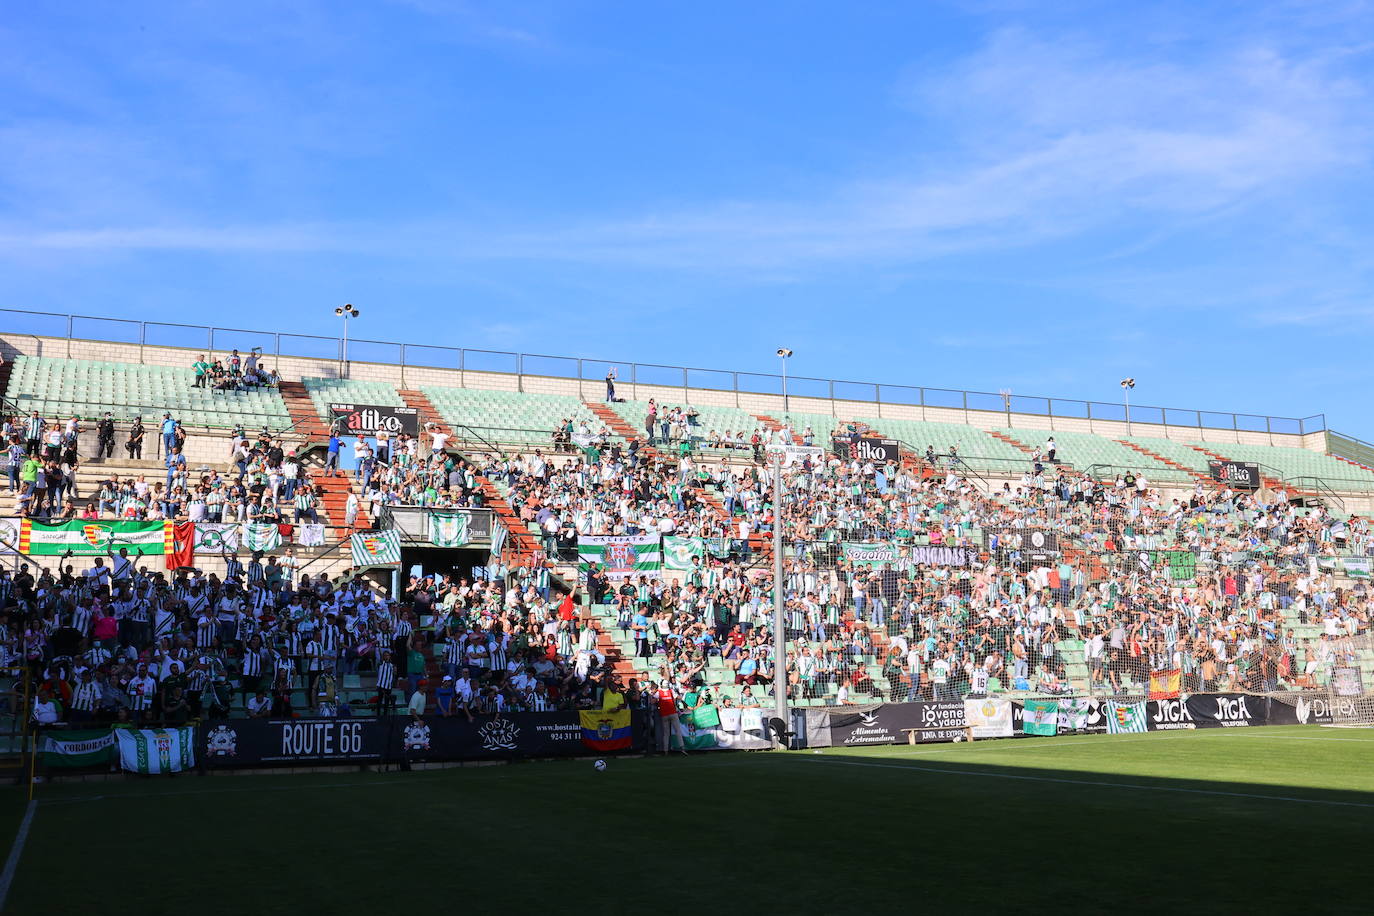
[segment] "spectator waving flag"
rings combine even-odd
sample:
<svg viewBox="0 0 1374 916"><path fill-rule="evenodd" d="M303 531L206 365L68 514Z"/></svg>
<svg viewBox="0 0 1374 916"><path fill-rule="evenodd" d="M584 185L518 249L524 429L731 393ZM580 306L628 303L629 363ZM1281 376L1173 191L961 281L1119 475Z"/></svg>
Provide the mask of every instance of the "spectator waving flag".
<svg viewBox="0 0 1374 916"><path fill-rule="evenodd" d="M356 534L351 537L351 546L354 566L381 566L398 565L401 559L399 533L393 530L386 531L372 531Z"/></svg>

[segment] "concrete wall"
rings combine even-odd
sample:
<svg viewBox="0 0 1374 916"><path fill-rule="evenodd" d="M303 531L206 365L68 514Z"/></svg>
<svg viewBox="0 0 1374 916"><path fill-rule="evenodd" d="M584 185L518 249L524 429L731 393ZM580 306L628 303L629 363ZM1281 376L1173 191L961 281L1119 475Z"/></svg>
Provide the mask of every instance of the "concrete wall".
<svg viewBox="0 0 1374 916"><path fill-rule="evenodd" d="M1010 426L1022 428L1084 432L1111 437L1127 436L1127 425L1122 421L1046 416L1013 412L926 406L870 401L791 396L788 401L794 411L832 415L840 419L883 418L963 424L982 429ZM418 389L430 385L437 386L556 394L596 400L605 395L602 381L450 368L431 368L352 360L349 367L350 378L390 383L400 388ZM0 351L8 360L19 354L187 367L205 350L46 337L0 331ZM618 394L633 400L655 399L672 404L688 403L734 408L779 417L784 413L781 395L655 384L636 384L622 378L617 384ZM1325 432L1301 435L1176 426L1132 422L1132 434L1191 441L1269 445L1325 450ZM338 377L341 368L338 360L287 356L277 358L268 354L263 364L275 368L285 378ZM206 356L225 355L227 350Z"/></svg>

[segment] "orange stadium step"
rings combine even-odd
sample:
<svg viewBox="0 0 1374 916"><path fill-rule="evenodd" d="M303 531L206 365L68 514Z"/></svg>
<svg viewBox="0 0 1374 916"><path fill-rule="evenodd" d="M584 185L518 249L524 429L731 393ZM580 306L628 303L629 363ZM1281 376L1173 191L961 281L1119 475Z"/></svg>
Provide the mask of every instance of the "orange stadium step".
<svg viewBox="0 0 1374 916"><path fill-rule="evenodd" d="M987 430L986 432L993 437L1013 446L1026 454L1033 454L1034 450L1023 443L1009 436L994 430Z"/></svg>
<svg viewBox="0 0 1374 916"><path fill-rule="evenodd" d="M1115 441L1143 455L1174 469L1187 473L1196 480L1207 480L1206 475L1133 442L1121 438Z"/></svg>
<svg viewBox="0 0 1374 916"><path fill-rule="evenodd" d="M418 418L422 428L427 424L432 424L442 432L452 435L453 431L444 421L438 410L434 406L423 392L415 389L397 389L397 393L403 400L407 406L416 409Z"/></svg>
<svg viewBox="0 0 1374 916"><path fill-rule="evenodd" d="M658 451L642 442L641 433L633 428L617 413L602 403L583 400L584 406L591 411L613 432L627 441L634 439L641 439L640 453L649 458L658 455Z"/></svg>
<svg viewBox="0 0 1374 916"><path fill-rule="evenodd" d="M328 428L320 418L307 390L301 381L282 379L277 386L294 427L309 444L328 440Z"/></svg>
<svg viewBox="0 0 1374 916"><path fill-rule="evenodd" d="M778 432L783 428L783 424L775 418L768 415L753 413L752 416L763 424L764 427L771 432ZM803 438L793 431L791 436L794 444L800 445Z"/></svg>

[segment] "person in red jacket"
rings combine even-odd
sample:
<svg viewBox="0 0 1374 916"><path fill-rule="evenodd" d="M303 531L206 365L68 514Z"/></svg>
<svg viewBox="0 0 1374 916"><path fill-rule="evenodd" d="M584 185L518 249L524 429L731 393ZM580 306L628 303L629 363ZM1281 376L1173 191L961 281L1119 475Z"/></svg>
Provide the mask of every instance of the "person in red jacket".
<svg viewBox="0 0 1374 916"><path fill-rule="evenodd" d="M679 752L686 755L684 731L678 715L679 709L677 696L669 680L663 679L654 693L659 715L659 742L661 754L666 755L671 747L671 739L675 734Z"/></svg>

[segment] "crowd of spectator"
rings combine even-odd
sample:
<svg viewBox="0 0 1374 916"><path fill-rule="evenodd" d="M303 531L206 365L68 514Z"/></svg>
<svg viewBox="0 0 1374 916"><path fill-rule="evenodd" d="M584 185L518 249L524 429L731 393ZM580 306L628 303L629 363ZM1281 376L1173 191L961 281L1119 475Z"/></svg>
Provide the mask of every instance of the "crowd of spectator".
<svg viewBox="0 0 1374 916"><path fill-rule="evenodd" d="M251 348L246 355L241 355L238 349L233 349L228 356L222 359L207 359L205 355L200 355L192 365L195 376L193 387L229 391L240 391L264 387L277 387L280 379L275 370L262 365L262 348Z"/></svg>
<svg viewBox="0 0 1374 916"><path fill-rule="evenodd" d="M112 722L176 725L198 717L386 714L402 707L442 716L589 707L601 701L598 686L610 676L606 658L597 648L597 632L569 596L554 595L535 564L512 572L502 567L481 568L482 578L463 579L448 575L411 577L397 603L356 576L313 575L290 551L279 557L255 553L246 565L230 554L224 575L183 568L169 574L139 565L122 550L77 573L73 567L0 569L0 666L28 666L36 692L35 710L46 725Z"/></svg>
<svg viewBox="0 0 1374 916"><path fill-rule="evenodd" d="M348 713L337 679L362 671L413 698L427 679L440 715L594 705L610 674L592 620L633 644L633 656L652 660L653 690L630 684L634 702L651 708L655 691L742 705L764 704L773 675L773 578L750 541L783 525L787 689L792 698L847 703L883 699L949 699L993 691L1139 693L1153 671L1179 670L1184 690L1270 690L1315 686L1346 658L1348 637L1371 634L1370 596L1363 582L1338 589L1327 560L1374 551L1369 521L1198 481L1190 494L1167 497L1141 476L1101 480L1058 464L1053 439L1031 456L1021 477L992 486L971 476L952 448L885 464L811 453L783 469L780 505L763 454L767 444L815 442L811 429L749 433L753 461L712 460L656 446L675 441L719 446L735 437L700 435L690 409L654 407L642 443L568 420L551 449L466 459L453 453L443 428L356 441L345 523L389 506L484 507L494 484L520 519L541 531L546 555L513 571L497 564L474 581L435 576L411 581L399 605L373 596L357 582L298 579L276 559L260 557L223 577L136 571L116 559L93 576L39 571L0 575L7 624L0 651L25 662L67 710L84 677L97 684L104 716L224 715L239 690L251 715L310 709ZM167 454L165 479L103 480L92 493L76 493L82 425L12 417L5 425L18 510L40 517L315 522L320 489L277 437L233 432L226 471L186 468L183 430L168 414L156 431ZM594 568L586 581L587 611L550 591L550 569L584 536L641 534L701 538L714 545L690 568L622 582ZM845 544L890 545L893 557L877 563L854 558ZM1174 576L1159 552L1187 552L1196 568ZM1054 536L1055 549L1036 555L1021 536L1033 530ZM343 438L330 435L326 473L338 473ZM1298 641L1293 621L1322 629L1315 645ZM95 455L109 455L112 440L101 420ZM956 548L953 561L930 560L925 548ZM374 691L368 702L387 708L391 692Z"/></svg>

